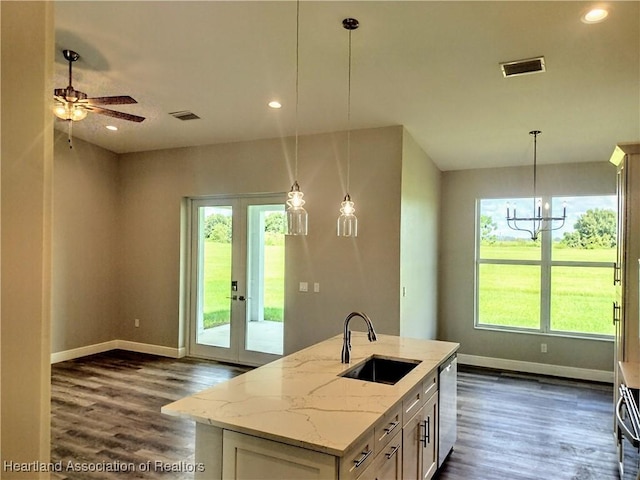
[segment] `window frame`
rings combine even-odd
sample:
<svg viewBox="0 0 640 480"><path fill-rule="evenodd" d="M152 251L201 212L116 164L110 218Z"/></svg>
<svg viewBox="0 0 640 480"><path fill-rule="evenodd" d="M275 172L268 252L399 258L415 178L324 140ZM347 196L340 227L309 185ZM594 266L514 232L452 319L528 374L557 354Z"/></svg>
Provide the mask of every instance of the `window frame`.
<svg viewBox="0 0 640 480"><path fill-rule="evenodd" d="M578 267L611 268L612 286L615 266L615 262L607 262L552 260L553 236L543 232L540 239L540 260L494 259L480 258L481 236L480 219L482 214L481 207L482 200L497 200L502 198L506 201L513 197L476 198L475 219L474 285L474 328L481 330L490 330L506 332L544 335L595 340L614 341L614 334L604 334L555 330L551 329L551 290L552 286L551 273L553 267ZM540 308L539 329L532 328L480 323L479 307L480 287L480 268L482 264L530 266L538 266L540 270ZM566 197L571 195L539 195L542 204L548 203L553 210L553 199ZM573 197L604 196L610 195L573 195ZM522 197L530 200L533 204L533 197Z"/></svg>

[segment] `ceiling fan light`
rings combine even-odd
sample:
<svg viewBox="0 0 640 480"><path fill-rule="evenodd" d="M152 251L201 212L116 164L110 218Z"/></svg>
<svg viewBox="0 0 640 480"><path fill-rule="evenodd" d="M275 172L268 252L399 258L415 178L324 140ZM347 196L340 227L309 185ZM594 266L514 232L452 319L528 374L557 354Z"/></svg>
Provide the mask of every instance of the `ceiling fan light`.
<svg viewBox="0 0 640 480"><path fill-rule="evenodd" d="M64 105L60 103L54 106L54 114L59 118L64 119L62 120L67 120L67 110Z"/></svg>
<svg viewBox="0 0 640 480"><path fill-rule="evenodd" d="M70 118L74 121L78 121L82 120L87 117L88 112L86 109L80 106L74 106L73 109L72 114L72 118Z"/></svg>
<svg viewBox="0 0 640 480"><path fill-rule="evenodd" d="M59 118L65 120L80 121L87 117L88 112L83 106L79 105L75 105L72 103L66 103L58 102L54 107L54 114Z"/></svg>

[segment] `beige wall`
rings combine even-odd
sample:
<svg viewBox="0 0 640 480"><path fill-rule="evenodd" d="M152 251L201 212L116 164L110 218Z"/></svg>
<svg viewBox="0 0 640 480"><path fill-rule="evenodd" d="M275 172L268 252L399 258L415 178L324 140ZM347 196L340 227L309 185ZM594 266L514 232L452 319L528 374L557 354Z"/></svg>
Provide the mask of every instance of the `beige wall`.
<svg viewBox="0 0 640 480"><path fill-rule="evenodd" d="M441 173L431 160L417 144L405 129L403 136L402 173L400 277L401 289L401 309L400 336L436 339L438 312L437 308L438 276L438 229L439 221Z"/></svg>
<svg viewBox="0 0 640 480"><path fill-rule="evenodd" d="M52 302L52 352L59 352L118 339L118 324L119 312L117 259L120 234L118 222L119 201L118 180L118 159L117 155L76 138L73 142L73 149L69 149L66 132L55 130L54 190L53 196L54 206Z"/></svg>
<svg viewBox="0 0 640 480"><path fill-rule="evenodd" d="M1 467L3 479L49 477L35 473L17 473L5 470L5 462L49 461L50 453L50 365L51 205L53 148L52 133L52 116L49 110L54 47L53 30L53 5L48 2L2 2L1 19L1 173L1 266L0 367L1 389Z"/></svg>
<svg viewBox="0 0 640 480"><path fill-rule="evenodd" d="M309 216L309 236L286 239L286 267L285 352L290 352L341 332L343 319L351 310L362 310L371 316L379 333L399 334L399 241L402 146L402 126L355 131L351 135L351 195L356 204L359 227L358 239L336 238L335 225L344 191L341 184L344 180L346 143L345 132L300 137L298 179L305 194ZM183 198L211 195L286 192L291 185L292 153L293 141L289 138L120 155L121 200L119 297L122 305L119 329L121 339L171 347L181 347L180 304L181 268L181 205ZM300 293L297 286L300 281L321 283L321 293ZM134 327L134 318L141 319L140 329Z"/></svg>
<svg viewBox="0 0 640 480"><path fill-rule="evenodd" d="M599 370L613 370L613 343L608 341L580 340L549 336L478 330L474 328L474 275L475 207L477 198L497 198L515 196L522 196L523 192L531 191L531 167L483 169L443 172L441 223L441 249L439 338L462 343L460 352L465 354ZM590 163L543 166L538 168L538 192L557 195L616 194L616 168L606 162ZM543 340L548 346L548 353L540 354L540 344Z"/></svg>

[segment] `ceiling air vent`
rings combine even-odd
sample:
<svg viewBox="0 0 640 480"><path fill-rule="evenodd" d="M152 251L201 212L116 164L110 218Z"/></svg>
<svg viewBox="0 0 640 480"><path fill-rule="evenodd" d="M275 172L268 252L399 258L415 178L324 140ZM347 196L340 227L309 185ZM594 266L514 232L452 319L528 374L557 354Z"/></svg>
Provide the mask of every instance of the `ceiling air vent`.
<svg viewBox="0 0 640 480"><path fill-rule="evenodd" d="M536 73L540 73L545 71L545 65L544 56L539 57L515 61L501 63L500 65L504 77L506 78Z"/></svg>
<svg viewBox="0 0 640 480"><path fill-rule="evenodd" d="M169 114L174 117L180 120L186 121L187 120L192 120L199 119L201 118L192 112L188 111L178 111L176 112L170 112Z"/></svg>

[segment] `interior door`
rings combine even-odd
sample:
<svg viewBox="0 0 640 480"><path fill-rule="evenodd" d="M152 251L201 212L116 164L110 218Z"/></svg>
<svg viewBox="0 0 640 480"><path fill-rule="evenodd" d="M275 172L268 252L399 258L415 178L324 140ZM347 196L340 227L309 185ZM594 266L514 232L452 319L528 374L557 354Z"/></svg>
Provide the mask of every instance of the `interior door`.
<svg viewBox="0 0 640 480"><path fill-rule="evenodd" d="M191 259L189 325L189 355L258 366L279 357L283 354L284 320L284 243L285 217L283 195L269 196L217 197L191 200L190 253Z"/></svg>

